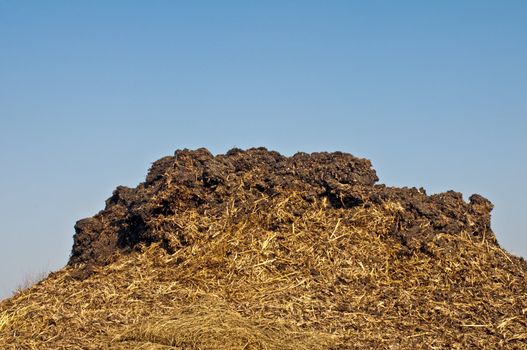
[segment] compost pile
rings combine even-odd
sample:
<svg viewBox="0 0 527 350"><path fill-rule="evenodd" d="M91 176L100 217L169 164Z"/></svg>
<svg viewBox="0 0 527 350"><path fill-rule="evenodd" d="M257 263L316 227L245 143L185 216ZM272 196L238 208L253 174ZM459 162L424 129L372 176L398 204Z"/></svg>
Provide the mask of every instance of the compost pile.
<svg viewBox="0 0 527 350"><path fill-rule="evenodd" d="M479 195L472 195L466 203L457 191L427 196L425 189L388 187L379 183L370 162L345 153L299 153L289 158L262 148L245 150L234 149L223 155L214 156L205 149L178 151L153 163L145 181L134 188L118 187L99 214L76 223L73 249L68 266L0 304L0 347L7 349L405 349L527 349L527 263L501 249L490 226L491 202Z"/></svg>

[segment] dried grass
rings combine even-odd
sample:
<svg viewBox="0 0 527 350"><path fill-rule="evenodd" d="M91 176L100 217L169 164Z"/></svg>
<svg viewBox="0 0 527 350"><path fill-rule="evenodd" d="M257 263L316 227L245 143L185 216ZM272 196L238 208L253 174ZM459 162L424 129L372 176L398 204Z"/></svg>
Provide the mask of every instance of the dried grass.
<svg viewBox="0 0 527 350"><path fill-rule="evenodd" d="M9 314L5 311L0 314L0 331L2 331L10 322L11 318Z"/></svg>
<svg viewBox="0 0 527 350"><path fill-rule="evenodd" d="M209 349L286 350L322 348L326 348L331 340L329 335L292 329L280 323L267 320L250 320L243 317L237 312L230 310L227 305L208 305L208 303L201 302L200 304L184 308L175 312L175 316L132 326L130 331L123 336L121 340L131 340L185 349Z"/></svg>

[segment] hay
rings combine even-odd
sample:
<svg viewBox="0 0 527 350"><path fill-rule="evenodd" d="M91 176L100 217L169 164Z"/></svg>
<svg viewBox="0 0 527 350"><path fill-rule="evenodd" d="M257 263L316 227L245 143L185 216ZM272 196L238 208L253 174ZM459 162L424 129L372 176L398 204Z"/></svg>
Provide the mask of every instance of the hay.
<svg viewBox="0 0 527 350"><path fill-rule="evenodd" d="M129 340L184 349L212 349L285 350L323 348L327 347L332 338L325 334L292 329L276 321L262 320L248 320L235 311L230 310L227 305L216 305L201 301L199 304L183 308L174 312L174 316L160 319L155 321L151 320L147 323L143 322L133 326L120 340L124 341Z"/></svg>
<svg viewBox="0 0 527 350"><path fill-rule="evenodd" d="M474 208L460 205L459 210L466 210L473 225L457 226L451 218L458 214L443 197L441 213L452 211L449 218L417 216L414 209L399 195L386 196L381 202L367 199L367 188L354 190L363 194L363 202L343 206L331 201L331 196L306 197L303 191L254 192L241 185L223 195L224 202L204 213L202 206L182 206L175 214L169 211L149 217L142 235L157 227L159 232L173 228L173 236L160 234L161 240L148 242L137 240L134 245L115 250L103 263L82 262L69 265L36 285L0 303L0 348L9 349L370 349L525 349L527 340L527 269L525 261L509 254L496 244L491 231L480 234L485 225L476 215L481 201L474 200ZM170 192L166 186L164 191L156 191L155 201L167 202ZM433 226L435 222L443 223L444 232ZM451 231L452 227L461 227L461 232ZM420 206L420 211L433 210Z"/></svg>

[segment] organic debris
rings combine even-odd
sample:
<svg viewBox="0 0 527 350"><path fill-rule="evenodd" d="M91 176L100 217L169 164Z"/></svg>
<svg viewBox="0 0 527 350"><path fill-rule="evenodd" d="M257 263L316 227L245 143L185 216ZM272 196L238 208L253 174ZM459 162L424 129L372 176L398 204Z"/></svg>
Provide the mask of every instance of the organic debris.
<svg viewBox="0 0 527 350"><path fill-rule="evenodd" d="M206 149L179 151L154 163L144 183L133 189L119 186L106 203L106 208L95 216L77 222L70 264L41 282L0 303L0 349L399 349L527 349L527 263L500 248L490 226L491 202L476 194L466 202L454 191L428 196L423 189L390 187L375 184L378 179L369 161L343 153L299 153L289 158L262 148L243 151L235 148L224 155L212 156Z"/></svg>

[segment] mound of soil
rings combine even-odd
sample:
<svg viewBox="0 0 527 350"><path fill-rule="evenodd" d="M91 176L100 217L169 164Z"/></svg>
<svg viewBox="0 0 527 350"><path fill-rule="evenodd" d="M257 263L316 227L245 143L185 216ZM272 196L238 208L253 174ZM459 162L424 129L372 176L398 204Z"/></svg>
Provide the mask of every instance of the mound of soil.
<svg viewBox="0 0 527 350"><path fill-rule="evenodd" d="M223 155L214 156L204 148L195 151L185 150L176 151L174 156L164 157L153 164L145 182L134 188L118 187L106 202L106 208L92 218L77 221L70 264L83 263L104 263L118 250L127 251L142 243L149 244L157 242L170 253L192 244L192 238L186 231L183 223L178 220L185 211L196 210L199 215L214 216L236 206L240 219L255 209L255 203L262 199L283 196L298 193L304 201L292 209L295 216L301 217L315 200L326 200L331 209L350 209L363 206L382 206L386 203L397 203L402 207L390 231L403 245L400 254L411 255L416 249L431 255L427 245L439 233L458 235L464 233L481 237L496 245L496 239L490 228L490 213L493 206L488 200L477 194L471 196L468 203L464 202L461 194L452 191L428 197L423 189L407 188L394 188L374 184L379 180L369 160L357 158L347 153L298 153L289 158L263 148L246 150L234 149ZM270 222L265 227L270 230L284 222Z"/></svg>
<svg viewBox="0 0 527 350"><path fill-rule="evenodd" d="M99 214L76 223L73 249L68 265L36 285L0 303L0 349L101 349L244 350L449 349L527 349L527 263L500 248L490 226L491 202L477 194L464 201L461 194L453 191L428 196L423 189L388 187L377 183L378 178L369 161L343 153L299 153L289 158L261 148L245 150L233 149L226 154L214 156L204 149L180 151L154 162L144 182L134 188L118 187Z"/></svg>

